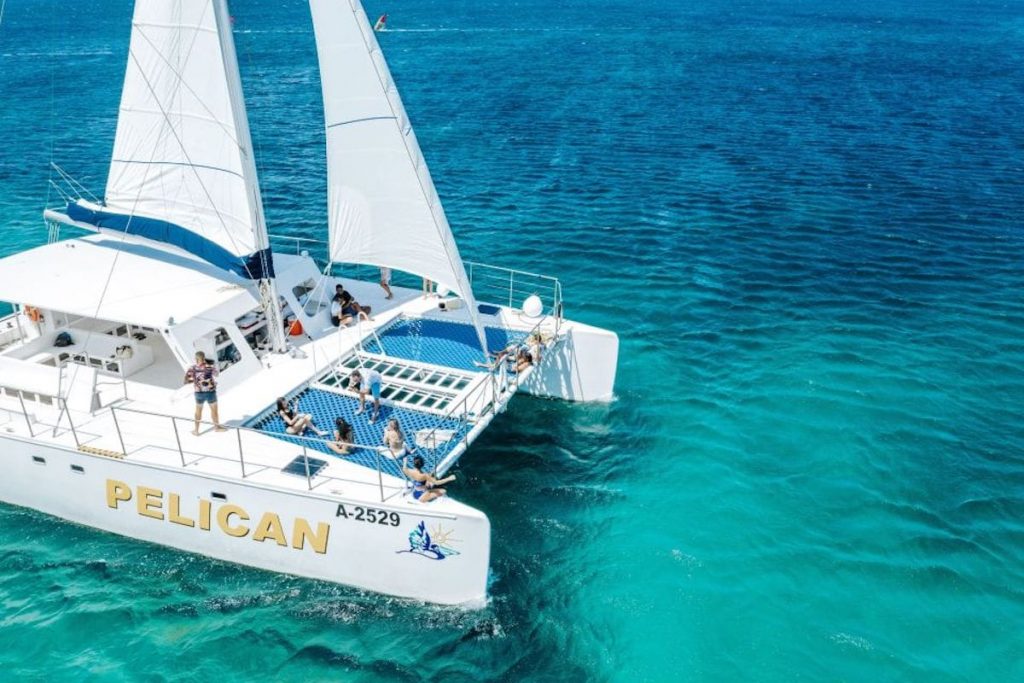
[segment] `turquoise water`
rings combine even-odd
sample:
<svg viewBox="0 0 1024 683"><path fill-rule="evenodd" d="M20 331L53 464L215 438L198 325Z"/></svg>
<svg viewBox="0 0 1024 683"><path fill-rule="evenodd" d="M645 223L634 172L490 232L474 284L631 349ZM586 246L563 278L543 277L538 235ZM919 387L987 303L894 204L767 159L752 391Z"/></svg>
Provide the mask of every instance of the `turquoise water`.
<svg viewBox="0 0 1024 683"><path fill-rule="evenodd" d="M67 525L25 510L0 506L0 671L13 678L137 680L682 680L1015 681L1024 679L1024 432L1019 415L1024 401L1024 117L1024 7L1015 2L780 2L569 0L371 2L369 14L389 11L394 30L381 38L466 258L560 275L569 316L620 331L622 344L616 402L606 407L519 399L463 460L458 497L489 512L494 532L492 600L482 612L429 607L213 562ZM9 0L0 29L0 203L4 254L46 240L41 220L51 156L97 193L104 187L131 11L128 2ZM272 231L323 235L323 148L314 47L303 1L235 3L237 38Z"/></svg>

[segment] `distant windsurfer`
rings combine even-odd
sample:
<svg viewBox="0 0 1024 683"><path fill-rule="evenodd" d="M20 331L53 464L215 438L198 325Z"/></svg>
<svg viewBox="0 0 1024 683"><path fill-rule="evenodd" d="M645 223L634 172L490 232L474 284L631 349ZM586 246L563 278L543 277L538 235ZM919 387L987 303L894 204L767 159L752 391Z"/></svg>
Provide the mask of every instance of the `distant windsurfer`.
<svg viewBox="0 0 1024 683"><path fill-rule="evenodd" d="M374 32L381 32L386 30L386 24L388 16L386 12L379 17L374 26Z"/></svg>

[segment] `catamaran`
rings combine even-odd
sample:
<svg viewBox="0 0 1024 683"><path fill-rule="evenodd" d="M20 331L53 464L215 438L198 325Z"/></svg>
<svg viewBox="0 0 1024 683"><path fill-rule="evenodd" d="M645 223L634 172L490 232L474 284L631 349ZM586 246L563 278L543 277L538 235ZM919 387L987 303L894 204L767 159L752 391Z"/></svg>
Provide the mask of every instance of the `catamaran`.
<svg viewBox="0 0 1024 683"><path fill-rule="evenodd" d="M556 278L464 261L367 16L357 0L310 0L323 94L327 158L326 240L271 237L266 223L226 0L137 0L109 173L102 201L68 178L65 204L45 209L48 243L0 260L0 299L12 307L0 321L0 438L5 464L0 500L109 532L239 564L440 604L479 604L486 600L491 540L488 516L449 495L422 503L403 456L381 445L385 423L396 418L427 472L442 478L517 393L574 401L611 401L618 354L616 334L564 318L562 288ZM183 379L198 350L219 370L218 404L223 428L204 421L193 435L194 387ZM291 433L274 404L279 396L328 432L339 416L355 428L346 454L329 448L333 436ZM380 374L381 419L372 423L349 379L353 370ZM331 321L332 299L339 284L371 315L337 327ZM529 339L534 351L518 368L487 355ZM380 268L406 274L388 297L377 276ZM437 291L420 288L421 279L436 283Z"/></svg>

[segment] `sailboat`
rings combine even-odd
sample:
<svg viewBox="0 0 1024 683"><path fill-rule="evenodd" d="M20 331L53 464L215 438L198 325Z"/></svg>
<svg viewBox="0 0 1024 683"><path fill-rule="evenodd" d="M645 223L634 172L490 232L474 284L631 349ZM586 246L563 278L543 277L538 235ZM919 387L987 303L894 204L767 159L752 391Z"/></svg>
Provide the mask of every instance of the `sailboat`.
<svg viewBox="0 0 1024 683"><path fill-rule="evenodd" d="M387 13L385 13L380 15L374 25L374 32L381 32L386 30L386 25L388 17Z"/></svg>
<svg viewBox="0 0 1024 683"><path fill-rule="evenodd" d="M492 538L487 514L457 499L468 484L437 485L518 393L571 401L611 401L619 345L615 333L565 318L561 283L553 277L462 260L420 148L367 17L358 0L310 0L321 76L327 144L326 239L273 236L267 227L226 0L137 0L110 168L103 199L83 197L72 182L65 205L45 210L49 242L0 260L0 301L12 303L14 312L0 319L0 441L6 462L0 500L104 531L233 563L434 603L480 605L486 600ZM199 418L196 388L185 378L198 352L216 369L218 424ZM342 320L339 303L357 308Z"/></svg>

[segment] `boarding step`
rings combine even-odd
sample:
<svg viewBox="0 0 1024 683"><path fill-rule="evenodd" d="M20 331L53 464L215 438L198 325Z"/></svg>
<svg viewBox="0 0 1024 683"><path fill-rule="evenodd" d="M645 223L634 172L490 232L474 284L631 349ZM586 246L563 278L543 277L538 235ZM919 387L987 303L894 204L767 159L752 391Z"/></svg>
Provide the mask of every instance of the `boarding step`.
<svg viewBox="0 0 1024 683"><path fill-rule="evenodd" d="M354 369L378 370L382 377L381 398L391 404L416 410L442 414L465 393L481 375L472 373L374 354L356 352L346 358L318 379L318 383L322 388L348 395L357 395L347 390L347 378Z"/></svg>
<svg viewBox="0 0 1024 683"><path fill-rule="evenodd" d="M118 459L124 459L125 455L121 452L105 449L87 445L79 445L78 450L84 453Z"/></svg>

